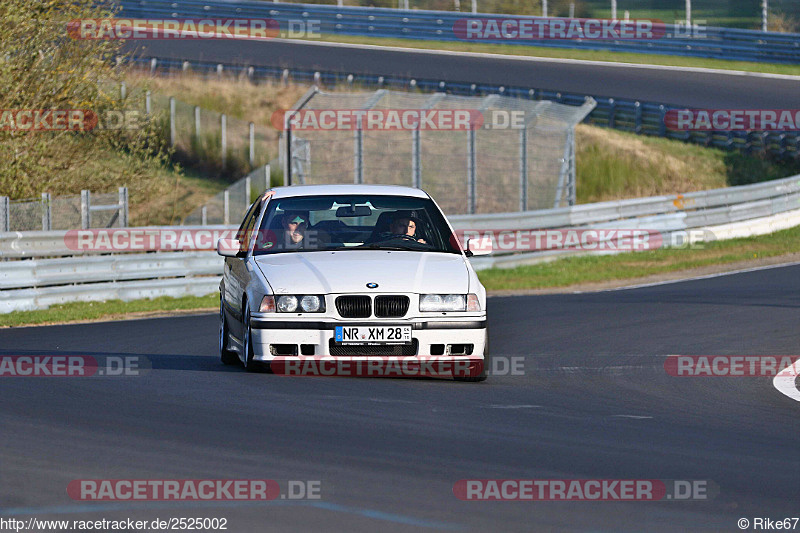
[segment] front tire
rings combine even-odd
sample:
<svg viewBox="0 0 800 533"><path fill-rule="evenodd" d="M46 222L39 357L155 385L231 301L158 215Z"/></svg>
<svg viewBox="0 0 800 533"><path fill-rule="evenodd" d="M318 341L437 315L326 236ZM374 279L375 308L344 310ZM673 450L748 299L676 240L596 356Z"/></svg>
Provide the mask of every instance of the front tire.
<svg viewBox="0 0 800 533"><path fill-rule="evenodd" d="M229 334L223 300L221 296L220 301L220 311L219 342L220 361L226 365L232 365L238 363L239 359L236 352L228 349L228 342Z"/></svg>
<svg viewBox="0 0 800 533"><path fill-rule="evenodd" d="M243 328L243 365L246 371L251 372L259 372L265 369L264 365L254 359L254 352L252 340L252 335L250 325L250 311L248 303L245 300L244 304L243 315L244 319Z"/></svg>

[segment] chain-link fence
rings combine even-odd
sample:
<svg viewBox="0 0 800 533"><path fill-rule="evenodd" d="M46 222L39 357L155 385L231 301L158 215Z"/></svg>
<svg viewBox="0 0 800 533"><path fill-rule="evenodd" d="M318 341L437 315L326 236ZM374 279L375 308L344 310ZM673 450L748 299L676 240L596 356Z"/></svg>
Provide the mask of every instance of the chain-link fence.
<svg viewBox="0 0 800 533"><path fill-rule="evenodd" d="M271 165L265 165L255 170L243 178L239 180L212 198L202 206L196 209L181 221L183 225L233 224L238 225L241 221L248 208L258 195L262 193L271 186L272 179L271 172Z"/></svg>
<svg viewBox="0 0 800 533"><path fill-rule="evenodd" d="M179 160L199 168L208 173L231 176L240 176L268 163L274 152L270 140L269 126L259 125L183 102L173 97L155 94L147 96L149 112L156 113L163 112L165 136L176 150L175 157Z"/></svg>
<svg viewBox="0 0 800 533"><path fill-rule="evenodd" d="M48 193L43 193L40 199L11 200L7 197L0 196L0 232L6 231L67 230L72 229L107 228L115 226L124 227L128 226L128 188L122 187L115 193L92 193L85 189L80 196L53 197Z"/></svg>
<svg viewBox="0 0 800 533"><path fill-rule="evenodd" d="M533 101L493 95L482 97L456 96L442 93L426 94L380 90L360 93L330 93L314 91L306 95L286 116L281 162L289 184L363 183L406 185L426 189L448 214L512 212L572 205L575 201L574 129L597 104L589 98L582 106L567 106L548 101Z"/></svg>

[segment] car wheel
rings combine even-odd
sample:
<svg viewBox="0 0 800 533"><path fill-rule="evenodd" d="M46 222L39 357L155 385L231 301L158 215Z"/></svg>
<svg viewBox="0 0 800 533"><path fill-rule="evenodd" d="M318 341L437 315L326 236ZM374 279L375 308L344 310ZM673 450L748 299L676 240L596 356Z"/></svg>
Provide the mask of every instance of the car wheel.
<svg viewBox="0 0 800 533"><path fill-rule="evenodd" d="M220 302L219 334L219 343L220 359L223 364L228 365L236 364L239 360L236 352L228 349L228 339L229 335L227 322L222 299L221 297Z"/></svg>
<svg viewBox="0 0 800 533"><path fill-rule="evenodd" d="M243 314L244 318L243 331L244 342L243 349L243 364L245 369L249 372L259 372L265 370L266 366L254 359L254 351L252 341L252 335L250 325L250 311L248 303L245 300L244 305Z"/></svg>
<svg viewBox="0 0 800 533"><path fill-rule="evenodd" d="M485 342L483 367L481 372L478 376L464 377L455 377L454 380L462 382L481 382L486 380L488 376L487 373L490 363L489 338L488 327L487 329L486 342Z"/></svg>

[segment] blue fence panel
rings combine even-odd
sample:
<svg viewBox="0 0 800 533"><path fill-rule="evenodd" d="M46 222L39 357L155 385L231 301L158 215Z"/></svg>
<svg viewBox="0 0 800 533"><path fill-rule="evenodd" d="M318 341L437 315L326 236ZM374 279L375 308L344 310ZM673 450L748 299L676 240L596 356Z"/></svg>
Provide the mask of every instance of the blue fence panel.
<svg viewBox="0 0 800 533"><path fill-rule="evenodd" d="M318 21L320 31L325 34L466 42L453 31L457 20L498 17L493 14L471 14L451 12L414 10L407 11L385 8L342 7L310 4L293 4L245 1L233 2L186 0L171 2L163 0L122 0L123 14L130 17L149 18L190 18L207 17L270 18L279 21L284 30L290 21ZM702 28L689 31L680 25L666 24L665 37L651 40L515 40L487 39L479 42L545 47L658 54L750 61L763 61L777 63L800 63L800 34L793 34L724 28ZM532 17L513 16L518 19L536 19Z"/></svg>

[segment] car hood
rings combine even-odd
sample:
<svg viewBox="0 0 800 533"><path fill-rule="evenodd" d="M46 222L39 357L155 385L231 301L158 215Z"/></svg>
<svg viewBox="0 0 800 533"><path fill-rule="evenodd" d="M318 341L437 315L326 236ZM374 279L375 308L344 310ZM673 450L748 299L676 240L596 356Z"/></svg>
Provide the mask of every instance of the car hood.
<svg viewBox="0 0 800 533"><path fill-rule="evenodd" d="M282 253L256 256L255 260L272 288L275 294L306 294L359 293L370 292L366 283L377 283L376 293L467 293L469 288L469 275L462 255L443 253L388 251L371 250L365 251L354 251Z"/></svg>

